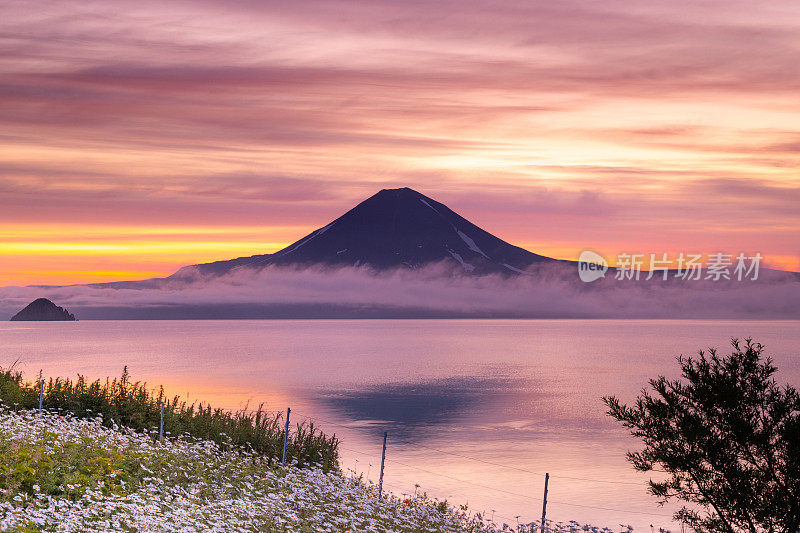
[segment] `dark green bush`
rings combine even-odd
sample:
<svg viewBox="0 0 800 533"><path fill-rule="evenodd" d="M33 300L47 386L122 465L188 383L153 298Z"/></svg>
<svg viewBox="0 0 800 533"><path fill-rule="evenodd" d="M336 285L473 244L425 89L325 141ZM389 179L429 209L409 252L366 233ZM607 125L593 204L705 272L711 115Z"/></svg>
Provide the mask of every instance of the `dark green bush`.
<svg viewBox="0 0 800 533"><path fill-rule="evenodd" d="M649 491L663 503L675 500L689 503L674 514L674 518L698 531L733 533L738 531L781 533L797 533L800 529L800 392L789 384L781 386L774 377L777 369L769 357L762 357L764 346L747 338L744 344L732 339L733 352L726 356L717 355L716 350L700 351L697 357L678 357L683 379L670 380L663 376L650 380L651 391L644 389L631 406L624 405L614 396L604 398L609 414L628 428L633 436L643 440L642 451L628 453L628 458L637 470L645 472L657 470L667 475L663 481L649 481Z"/></svg>

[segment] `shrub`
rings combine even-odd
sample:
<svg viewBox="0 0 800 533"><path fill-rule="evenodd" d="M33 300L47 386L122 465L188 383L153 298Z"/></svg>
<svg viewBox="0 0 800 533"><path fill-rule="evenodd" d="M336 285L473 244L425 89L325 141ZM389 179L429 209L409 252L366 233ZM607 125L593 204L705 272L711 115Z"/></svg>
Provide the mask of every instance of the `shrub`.
<svg viewBox="0 0 800 533"><path fill-rule="evenodd" d="M622 404L614 397L604 398L610 414L645 443L641 452L629 452L628 457L638 471L651 471L658 467L670 476L662 482L650 481L649 491L664 503L674 498L694 505L679 510L674 517L697 530L731 532L737 531L795 533L800 529L800 393L789 385L782 387L773 378L776 368L769 358L762 359L763 346L747 338L744 347L734 338L732 354L720 357L713 349L694 358L679 357L683 380L668 380L662 376L649 382L655 394L644 390L631 408Z"/></svg>
<svg viewBox="0 0 800 533"><path fill-rule="evenodd" d="M283 414L263 411L263 405L254 411L231 412L205 404L189 404L178 396L167 398L162 386L156 390L148 388L146 383L130 381L126 366L120 378L89 382L81 375L75 381L67 378L51 378L45 382L43 404L44 409L68 412L83 418L101 416L107 428L118 424L138 431L157 432L160 420L160 405L164 403L164 433L174 436L187 434L199 439L212 441L222 446L231 446L249 449L266 458L279 460L282 456L285 424ZM312 423L295 425L287 443L287 460L294 460L300 467L317 464L328 470L338 468L338 440L335 435L327 436L319 431ZM39 394L38 382L26 382L13 365L6 369L0 368L0 400L8 406L26 409L38 408Z"/></svg>

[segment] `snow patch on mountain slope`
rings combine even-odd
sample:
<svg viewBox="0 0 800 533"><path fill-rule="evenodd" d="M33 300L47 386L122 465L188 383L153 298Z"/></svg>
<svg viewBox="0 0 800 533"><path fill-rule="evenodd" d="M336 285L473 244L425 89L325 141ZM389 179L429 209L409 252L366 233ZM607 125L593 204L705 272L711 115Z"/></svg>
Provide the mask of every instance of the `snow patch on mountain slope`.
<svg viewBox="0 0 800 533"><path fill-rule="evenodd" d="M429 208L431 209L438 214L440 213L433 207L424 199L420 199L421 202Z"/></svg>
<svg viewBox="0 0 800 533"><path fill-rule="evenodd" d="M456 230L459 236L467 245L470 249L480 254L489 260L489 257L475 244L474 240L460 230Z"/></svg>
<svg viewBox="0 0 800 533"><path fill-rule="evenodd" d="M448 250L451 256L459 262L465 270L469 272L473 271L475 267L474 266L470 264L465 262L461 255L455 252Z"/></svg>
<svg viewBox="0 0 800 533"><path fill-rule="evenodd" d="M317 230L309 236L299 242L291 248L279 254L274 257L281 257L286 255L296 250L316 237L322 234L332 227L336 223L333 222Z"/></svg>
<svg viewBox="0 0 800 533"><path fill-rule="evenodd" d="M314 237L318 236L322 234L332 227L335 223L336 222L332 222L324 227L319 229L314 236Z"/></svg>
<svg viewBox="0 0 800 533"><path fill-rule="evenodd" d="M503 263L503 266L508 269L514 271L518 273L527 274L529 273L525 271L517 268L505 263Z"/></svg>

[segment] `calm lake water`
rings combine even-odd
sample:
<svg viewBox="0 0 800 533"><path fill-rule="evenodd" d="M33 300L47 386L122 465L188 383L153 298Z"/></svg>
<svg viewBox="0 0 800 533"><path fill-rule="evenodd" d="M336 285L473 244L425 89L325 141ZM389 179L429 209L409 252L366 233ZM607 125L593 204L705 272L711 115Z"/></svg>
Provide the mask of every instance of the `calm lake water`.
<svg viewBox="0 0 800 533"><path fill-rule="evenodd" d="M419 490L487 513L501 523L537 519L541 514L544 472L551 473L547 518L613 527L628 523L643 531L660 527L671 528L670 509L657 506L645 490L645 477L634 472L623 456L637 445L618 424L606 416L601 397L612 393L630 402L651 376L677 376L676 356L712 346L727 354L731 336L751 337L764 344L779 368L778 381L800 385L800 322L569 320L258 320L250 321L83 321L75 323L0 323L1 366L15 362L31 377L41 368L46 376L74 376L79 373L93 379L118 374L126 364L133 378L164 385L168 391L229 408L261 404L275 411L291 406L293 418L314 417L325 431L342 437L342 465L377 481L383 430L389 433L384 487L398 494Z"/></svg>

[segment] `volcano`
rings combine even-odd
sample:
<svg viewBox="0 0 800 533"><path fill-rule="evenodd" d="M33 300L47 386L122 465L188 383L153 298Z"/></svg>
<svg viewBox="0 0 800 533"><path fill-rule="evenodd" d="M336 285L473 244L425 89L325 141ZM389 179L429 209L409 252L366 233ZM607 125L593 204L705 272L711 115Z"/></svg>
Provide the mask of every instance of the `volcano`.
<svg viewBox="0 0 800 533"><path fill-rule="evenodd" d="M398 268L416 269L434 263L442 263L452 266L454 271L476 275L503 273L513 275L525 272L531 265L555 260L526 250L508 243L475 225L446 206L410 188L383 189L327 225L316 230L283 249L271 254L257 255L184 267L174 274L172 278L225 275L235 269L274 266L308 267L321 265L335 267L350 266L384 270Z"/></svg>

